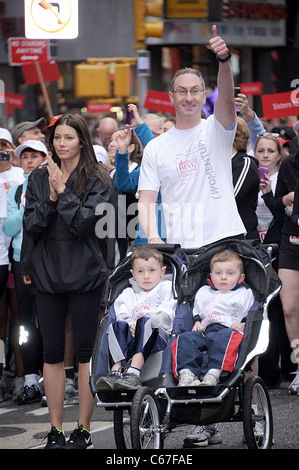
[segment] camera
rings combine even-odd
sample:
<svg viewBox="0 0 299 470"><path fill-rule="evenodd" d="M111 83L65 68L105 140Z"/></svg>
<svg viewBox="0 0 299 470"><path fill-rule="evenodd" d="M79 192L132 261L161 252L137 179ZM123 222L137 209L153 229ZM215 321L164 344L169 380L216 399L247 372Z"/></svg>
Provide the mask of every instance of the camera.
<svg viewBox="0 0 299 470"><path fill-rule="evenodd" d="M5 151L0 151L0 161L9 161L10 159L10 153Z"/></svg>

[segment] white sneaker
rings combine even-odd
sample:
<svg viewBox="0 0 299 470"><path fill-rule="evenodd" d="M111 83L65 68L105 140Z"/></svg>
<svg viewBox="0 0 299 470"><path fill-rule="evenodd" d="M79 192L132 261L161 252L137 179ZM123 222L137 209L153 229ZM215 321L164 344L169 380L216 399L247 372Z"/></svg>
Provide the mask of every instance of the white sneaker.
<svg viewBox="0 0 299 470"><path fill-rule="evenodd" d="M289 389L289 393L298 395L299 397L299 367L295 373L295 377L291 384L290 383Z"/></svg>
<svg viewBox="0 0 299 470"><path fill-rule="evenodd" d="M195 426L190 433L184 440L183 448L189 448L202 447L214 444L218 444L223 443L217 426L212 424L205 426Z"/></svg>
<svg viewBox="0 0 299 470"><path fill-rule="evenodd" d="M201 385L212 386L214 386L218 384L219 382L219 377L212 372L213 371L208 371L205 375L201 383Z"/></svg>
<svg viewBox="0 0 299 470"><path fill-rule="evenodd" d="M200 380L188 369L182 369L179 374L179 381L178 386L196 386L200 385Z"/></svg>

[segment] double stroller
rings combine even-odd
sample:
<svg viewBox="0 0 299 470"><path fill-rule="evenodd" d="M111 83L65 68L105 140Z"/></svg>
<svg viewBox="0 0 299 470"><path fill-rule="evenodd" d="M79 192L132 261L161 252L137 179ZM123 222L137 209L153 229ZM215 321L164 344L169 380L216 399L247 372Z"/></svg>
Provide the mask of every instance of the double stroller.
<svg viewBox="0 0 299 470"><path fill-rule="evenodd" d="M115 320L114 301L124 288L129 287L131 256L127 256L115 269L108 280L105 295L105 314L99 325L94 349L90 364L90 386L97 406L113 412L114 434L116 449L162 449L168 434L175 431L176 427L187 424L206 425L224 422L243 422L244 436L249 449L264 449L271 448L273 435L273 422L271 404L265 384L259 376L246 376L255 360L266 351L269 341L269 331L268 308L271 301L279 292L281 285L278 277L272 267L272 259L277 248L274 244L267 246L248 241L238 240L218 241L200 249L184 250L178 245L151 245L162 252L167 269L166 273L171 274L173 293L178 302L171 337L165 350L151 354L144 364L141 373L142 386L135 389L117 390L97 390L97 381L101 376L105 376L109 373L107 328L110 323ZM219 383L214 386L207 385L178 387L172 371L171 345L182 332L191 330L193 325L192 309L195 295L198 289L205 284L210 272L210 262L213 255L223 249L230 249L242 257L245 273L245 283L252 289L255 299L247 317L244 335L240 348L236 365L232 373L222 372Z"/></svg>

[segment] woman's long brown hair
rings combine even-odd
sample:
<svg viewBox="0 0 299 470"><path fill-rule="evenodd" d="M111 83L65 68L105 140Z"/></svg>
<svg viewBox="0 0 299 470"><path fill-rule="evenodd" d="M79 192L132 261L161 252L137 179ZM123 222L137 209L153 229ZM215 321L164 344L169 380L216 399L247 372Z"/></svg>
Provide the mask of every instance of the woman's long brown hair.
<svg viewBox="0 0 299 470"><path fill-rule="evenodd" d="M80 146L81 146L79 163L74 171L74 178L72 182L72 186L71 191L79 197L80 197L83 192L88 180L92 175L100 180L109 184L110 179L106 171L102 165L98 163L95 154L87 125L83 117L78 114L65 114L60 117L51 128L48 142L49 148L52 153L53 160L59 167L61 162L55 150L53 143L56 126L65 124L68 125L75 130L79 138Z"/></svg>

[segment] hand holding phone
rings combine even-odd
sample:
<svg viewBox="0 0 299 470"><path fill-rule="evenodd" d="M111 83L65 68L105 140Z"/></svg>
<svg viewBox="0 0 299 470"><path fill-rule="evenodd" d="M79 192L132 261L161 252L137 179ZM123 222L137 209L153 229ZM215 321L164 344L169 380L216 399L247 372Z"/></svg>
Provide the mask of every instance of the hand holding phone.
<svg viewBox="0 0 299 470"><path fill-rule="evenodd" d="M268 176L269 172L269 169L265 167L259 167L258 169L259 175L261 180L265 180L265 175L267 174Z"/></svg>
<svg viewBox="0 0 299 470"><path fill-rule="evenodd" d="M126 123L127 125L131 125L132 123L132 111L131 111L127 109L126 118Z"/></svg>

